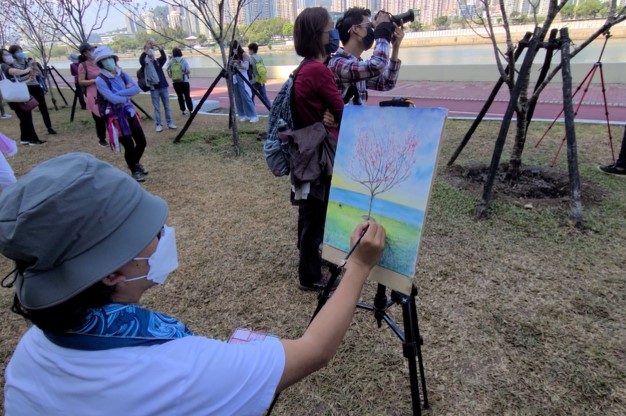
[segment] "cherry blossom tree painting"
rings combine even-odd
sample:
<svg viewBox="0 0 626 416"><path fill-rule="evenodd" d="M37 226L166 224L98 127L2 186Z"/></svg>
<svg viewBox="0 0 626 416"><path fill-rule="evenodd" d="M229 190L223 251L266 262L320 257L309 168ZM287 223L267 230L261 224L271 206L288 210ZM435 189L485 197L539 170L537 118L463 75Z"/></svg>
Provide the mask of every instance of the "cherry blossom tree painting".
<svg viewBox="0 0 626 416"><path fill-rule="evenodd" d="M436 167L439 145L448 110L437 108L411 108L387 107L347 106L344 111L333 169L333 175L327 213L322 254L324 259L339 265L349 250L349 236L356 225L370 218L384 226L387 235L385 251L379 264L370 274L370 278L402 293L409 294L414 276L423 224Z"/></svg>

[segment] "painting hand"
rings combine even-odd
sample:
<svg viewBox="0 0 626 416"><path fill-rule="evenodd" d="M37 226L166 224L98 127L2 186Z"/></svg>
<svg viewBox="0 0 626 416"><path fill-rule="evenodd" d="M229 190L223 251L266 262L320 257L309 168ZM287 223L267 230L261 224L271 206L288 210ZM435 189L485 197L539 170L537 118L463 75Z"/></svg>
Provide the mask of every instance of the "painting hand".
<svg viewBox="0 0 626 416"><path fill-rule="evenodd" d="M365 223L358 225L354 231L351 238L351 245L354 250L349 262L371 270L378 262L382 254L385 243L385 230L381 225L372 220Z"/></svg>

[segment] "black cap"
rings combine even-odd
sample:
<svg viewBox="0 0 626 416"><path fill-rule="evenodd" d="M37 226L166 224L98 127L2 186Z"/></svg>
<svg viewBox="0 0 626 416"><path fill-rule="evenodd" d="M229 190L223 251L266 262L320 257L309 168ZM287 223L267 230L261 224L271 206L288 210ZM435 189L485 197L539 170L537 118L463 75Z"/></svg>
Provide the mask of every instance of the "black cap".
<svg viewBox="0 0 626 416"><path fill-rule="evenodd" d="M82 55L83 54L87 51L93 48L88 42L84 42L79 45L79 51Z"/></svg>

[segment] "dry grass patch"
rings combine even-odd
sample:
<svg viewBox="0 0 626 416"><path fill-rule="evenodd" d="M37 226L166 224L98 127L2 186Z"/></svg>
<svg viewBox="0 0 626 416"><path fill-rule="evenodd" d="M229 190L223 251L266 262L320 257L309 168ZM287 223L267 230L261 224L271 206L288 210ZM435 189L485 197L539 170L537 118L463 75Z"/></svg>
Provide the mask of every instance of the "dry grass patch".
<svg viewBox="0 0 626 416"><path fill-rule="evenodd" d="M495 199L490 219L477 222L472 215L477 196L448 182L443 174L447 160L470 123L449 120L421 248L416 280L419 290L418 314L425 343L423 350L431 406L430 415L498 414L521 415L626 415L626 291L625 287L626 193L625 181L600 174L594 166L609 159L602 126L578 126L581 171L587 182L606 190L598 204L585 210L586 231L580 232L569 225L567 207L561 204L526 210L511 202ZM198 117L180 145L171 144L175 131L154 132L153 123L143 121L149 144L143 162L150 173L144 187L170 202L169 222L177 231L180 266L164 287L153 290L144 297L146 306L171 314L185 322L197 333L225 340L239 325L285 337L300 336L316 306L316 295L297 290L296 209L288 204L289 184L287 178L274 178L266 168L257 134L265 129L264 120L257 125L241 124L241 156L234 157L224 116ZM411 413L408 371L398 340L388 327L377 329L372 315L359 310L338 354L329 367L282 393L274 415L406 415ZM45 146L23 147L10 162L20 176L39 162L70 151L87 151L124 169L123 156L98 146L90 116L82 111L70 125L68 108L51 114L58 136L41 135L50 141ZM0 291L0 308L7 312L2 315L0 357L4 367L27 324L9 311L13 291ZM498 124L485 121L459 159L458 164L488 160ZM557 130L538 148L528 147L527 163L546 167L561 137ZM14 118L0 121L2 132L17 138L18 121ZM362 300L372 301L376 285L367 284ZM45 132L39 114L34 115L38 132ZM137 98L143 108L151 108L145 95ZM8 272L12 265L2 258L0 269ZM392 315L400 323L400 308L393 308ZM179 116L174 120L180 129L186 120ZM563 154L558 167L566 166ZM545 126L531 126L540 133Z"/></svg>

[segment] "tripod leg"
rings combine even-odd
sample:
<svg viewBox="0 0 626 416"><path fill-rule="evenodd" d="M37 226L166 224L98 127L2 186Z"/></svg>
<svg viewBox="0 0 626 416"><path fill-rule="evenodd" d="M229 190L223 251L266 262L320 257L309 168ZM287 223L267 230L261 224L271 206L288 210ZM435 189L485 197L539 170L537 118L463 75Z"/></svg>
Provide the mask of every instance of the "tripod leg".
<svg viewBox="0 0 626 416"><path fill-rule="evenodd" d="M609 117L609 113L607 104L606 91L603 73L603 68L600 62L599 67L600 71L601 83L603 98L605 113L606 123L608 132L609 144L610 149L613 162L615 162L615 157L611 131Z"/></svg>
<svg viewBox="0 0 626 416"><path fill-rule="evenodd" d="M68 103L63 94L56 80L56 79L52 73L52 71L48 70L49 74L53 81L55 85L57 90L62 98L66 106L68 105Z"/></svg>
<svg viewBox="0 0 626 416"><path fill-rule="evenodd" d="M213 90L221 78L225 78L226 74L224 70L222 70L215 79L209 88L195 107L193 111L183 127L180 131L176 137L173 142L178 144L182 138L189 127L202 106Z"/></svg>
<svg viewBox="0 0 626 416"><path fill-rule="evenodd" d="M420 414L419 389L417 375L416 362L415 358L417 357L417 363L419 367L419 375L424 399L423 404L424 408L429 408L428 398L421 346L423 344L423 340L420 334L417 313L416 300L417 288L413 285L410 296L405 296L401 303L403 312L403 317L405 329L404 340L404 354L409 362L409 368L411 384L414 413L417 406L418 412L415 414Z"/></svg>
<svg viewBox="0 0 626 416"><path fill-rule="evenodd" d="M70 123L74 121L75 112L78 99L78 91L74 91L74 95L71 113L70 119Z"/></svg>
<svg viewBox="0 0 626 416"><path fill-rule="evenodd" d="M132 104L138 109L150 120L152 120L152 117L141 107L133 100L131 99Z"/></svg>

